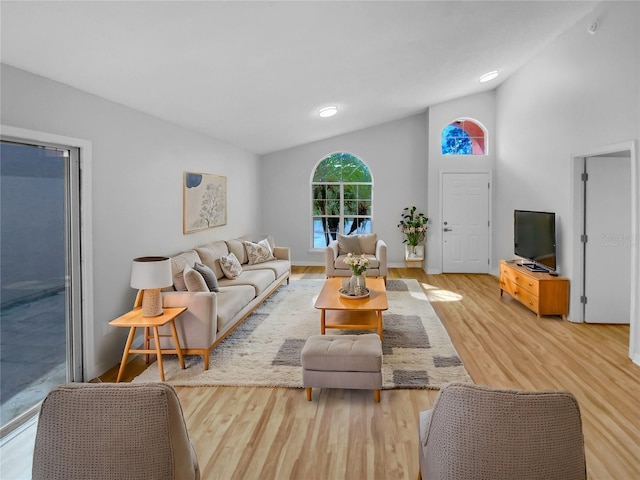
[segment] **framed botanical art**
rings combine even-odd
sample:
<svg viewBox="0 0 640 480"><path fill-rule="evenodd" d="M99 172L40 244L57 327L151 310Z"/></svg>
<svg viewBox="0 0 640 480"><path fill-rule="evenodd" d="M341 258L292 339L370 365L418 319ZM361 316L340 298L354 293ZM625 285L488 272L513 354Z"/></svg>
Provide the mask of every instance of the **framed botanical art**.
<svg viewBox="0 0 640 480"><path fill-rule="evenodd" d="M183 233L187 234L227 224L227 177L201 173L184 172L183 179Z"/></svg>

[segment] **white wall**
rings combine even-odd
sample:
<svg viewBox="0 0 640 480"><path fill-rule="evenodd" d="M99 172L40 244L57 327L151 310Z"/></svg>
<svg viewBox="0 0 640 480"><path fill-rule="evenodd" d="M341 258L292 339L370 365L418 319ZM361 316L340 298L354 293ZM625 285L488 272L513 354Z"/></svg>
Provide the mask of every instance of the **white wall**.
<svg viewBox="0 0 640 480"><path fill-rule="evenodd" d="M442 215L440 183L442 173L453 172L484 173L492 174L496 148L495 141L496 137L495 114L495 91L486 92L461 98L433 106L429 108L428 186L428 199L430 223L429 233L427 237L427 273L442 273ZM486 145L485 149L486 155L480 156L467 156L443 155L441 142L442 130L453 121L462 117L471 118L483 125L487 131Z"/></svg>
<svg viewBox="0 0 640 480"><path fill-rule="evenodd" d="M290 245L294 263L304 265L324 265L324 250L314 251L311 247L311 198L310 183L313 172L319 161L327 155L339 151L352 153L365 162L372 172L374 183L374 207L372 230L388 244L388 264L397 266L404 265L403 236L397 227L403 208L414 204L426 214L427 199L426 180L427 169L426 160L426 114L419 114L414 116L332 138L269 154L262 158L261 178L265 189L261 196L261 211L264 233L275 234L276 242Z"/></svg>
<svg viewBox="0 0 640 480"><path fill-rule="evenodd" d="M569 275L573 268L571 235L572 211L570 191L572 182L572 155L597 150L603 146L638 140L640 129L640 2L602 2L594 11L558 38L497 89L496 113L498 137L495 177L494 231L495 259L513 257L512 234L512 213L515 208L554 211L558 216L558 249L560 274ZM635 355L640 358L640 329L631 325L635 341ZM594 19L599 19L600 26L595 35L588 34L587 29Z"/></svg>
<svg viewBox="0 0 640 480"><path fill-rule="evenodd" d="M564 34L497 89L497 103L498 155L496 160L495 251L497 258L508 258L513 255L512 234L512 215L515 208L555 211L558 216L559 267L562 274L571 271L568 232L570 222L571 154L588 151L593 148L639 138L639 47L639 28L640 4L636 2L604 2L595 11ZM595 35L589 35L587 28L595 17L600 19L600 27Z"/></svg>
<svg viewBox="0 0 640 480"><path fill-rule="evenodd" d="M259 211L246 206L259 204L259 173L258 158L254 155L211 138L188 131L163 121L59 83L2 64L1 115L3 125L81 139L91 143L92 183L83 187L90 190L92 209L93 293L93 308L89 320L93 336L87 340L85 362L85 378L90 379L119 363L127 331L108 326L108 321L131 309L135 293L129 286L131 259L146 255L170 255L209 241L259 232ZM184 170L228 176L228 225L189 235L182 234L182 175Z"/></svg>

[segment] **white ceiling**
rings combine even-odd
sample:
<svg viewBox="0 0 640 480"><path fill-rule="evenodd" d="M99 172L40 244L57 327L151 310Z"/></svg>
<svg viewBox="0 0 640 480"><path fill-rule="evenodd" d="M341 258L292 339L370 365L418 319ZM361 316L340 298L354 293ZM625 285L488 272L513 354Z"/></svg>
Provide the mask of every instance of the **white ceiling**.
<svg viewBox="0 0 640 480"><path fill-rule="evenodd" d="M568 1L368 1L361 2L309 1L198 1L0 1L2 62L64 83L257 153L264 154L423 112L430 105L493 88L519 68L547 44L594 9L596 2ZM334 118L322 119L315 114L319 107L335 103L341 111ZM495 69L502 73L498 79L483 85L478 82L479 75Z"/></svg>

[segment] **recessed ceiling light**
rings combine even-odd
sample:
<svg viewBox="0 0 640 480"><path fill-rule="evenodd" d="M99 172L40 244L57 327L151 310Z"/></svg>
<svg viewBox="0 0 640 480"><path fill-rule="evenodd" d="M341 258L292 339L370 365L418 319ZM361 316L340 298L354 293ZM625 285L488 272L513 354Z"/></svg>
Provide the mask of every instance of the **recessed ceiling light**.
<svg viewBox="0 0 640 480"><path fill-rule="evenodd" d="M496 70L489 72L481 76L479 79L480 82L483 83L487 82L496 78L499 74L497 70Z"/></svg>
<svg viewBox="0 0 640 480"><path fill-rule="evenodd" d="M324 118L333 116L338 113L338 108L335 106L326 106L328 107L324 107L317 111L319 116Z"/></svg>

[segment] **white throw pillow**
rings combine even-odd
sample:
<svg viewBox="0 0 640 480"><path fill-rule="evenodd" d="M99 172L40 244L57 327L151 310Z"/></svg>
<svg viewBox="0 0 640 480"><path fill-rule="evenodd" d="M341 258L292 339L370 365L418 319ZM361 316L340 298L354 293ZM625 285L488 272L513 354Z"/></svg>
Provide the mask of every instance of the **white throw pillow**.
<svg viewBox="0 0 640 480"><path fill-rule="evenodd" d="M203 276L197 271L187 265L183 272L184 281L188 291L191 292L208 292L210 291L205 281Z"/></svg>
<svg viewBox="0 0 640 480"><path fill-rule="evenodd" d="M242 268L240 263L237 258L233 253L229 253L229 255L220 257L220 264L225 276L230 279L234 279L238 277L242 272Z"/></svg>
<svg viewBox="0 0 640 480"><path fill-rule="evenodd" d="M262 263L267 261L274 260L275 258L272 253L271 248L269 244L267 238L257 243L255 243L248 241L244 242L248 258L248 262L250 265Z"/></svg>
<svg viewBox="0 0 640 480"><path fill-rule="evenodd" d="M171 265L175 291L187 291L187 287L184 283L184 277L183 272L186 265L193 267L195 262L201 262L200 258L195 250L191 250L182 253L171 258Z"/></svg>

